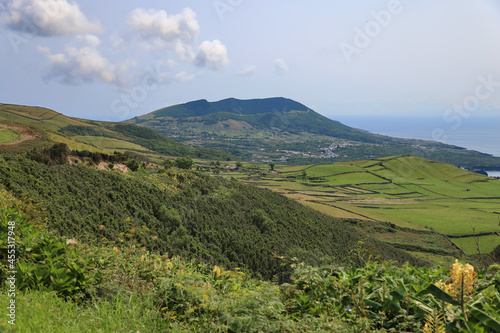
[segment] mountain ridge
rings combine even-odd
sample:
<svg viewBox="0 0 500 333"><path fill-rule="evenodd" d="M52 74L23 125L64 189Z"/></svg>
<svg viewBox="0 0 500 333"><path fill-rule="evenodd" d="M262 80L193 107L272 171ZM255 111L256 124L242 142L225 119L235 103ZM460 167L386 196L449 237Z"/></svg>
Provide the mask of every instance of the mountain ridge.
<svg viewBox="0 0 500 333"><path fill-rule="evenodd" d="M230 112L240 114L251 114L255 113L255 109L261 107L268 108L267 102L272 103L272 112L278 112L284 109L288 109L302 111L307 111L308 109L305 105L287 98L277 97L253 99L242 100L231 97L214 102L209 102L205 99L196 100L182 104L178 104L175 106L183 106L187 109L192 110L205 111L191 116L201 116L216 112ZM163 115L162 111L168 111L172 109L169 107L165 107L153 112L161 111L157 114Z"/></svg>
<svg viewBox="0 0 500 333"><path fill-rule="evenodd" d="M196 117L208 117L201 120L215 120L222 121L232 117L236 120L245 121L258 128L267 127L291 131L298 131L302 129L295 124L299 122L301 126L307 126L307 130L311 131L316 134L323 134L332 135L340 131L344 135L351 133L350 139L365 139L364 135L366 131L349 127L335 120L330 119L316 112L302 104L291 99L282 97L272 97L270 98L248 99L244 100L233 98L229 98L213 102L209 102L205 99L198 100L162 108L142 116L132 118L138 119L137 124L144 123L143 119L151 119L149 115L152 115L154 119L160 119L164 117L174 118L178 119ZM334 126L335 133L321 124L321 122L325 122L331 126ZM314 127L309 124L303 121L314 121ZM124 122L130 123L130 120Z"/></svg>
<svg viewBox="0 0 500 333"><path fill-rule="evenodd" d="M123 122L149 128L189 145L224 150L245 159L258 162L289 162L297 164L309 164L373 158L394 155L414 155L443 162L470 169L480 169L484 167L500 168L500 159L490 155L435 141L396 138L372 133L345 125L338 121L325 117L304 105L291 99L282 97L274 97L244 100L229 98L213 102L203 99L161 108L152 112Z"/></svg>

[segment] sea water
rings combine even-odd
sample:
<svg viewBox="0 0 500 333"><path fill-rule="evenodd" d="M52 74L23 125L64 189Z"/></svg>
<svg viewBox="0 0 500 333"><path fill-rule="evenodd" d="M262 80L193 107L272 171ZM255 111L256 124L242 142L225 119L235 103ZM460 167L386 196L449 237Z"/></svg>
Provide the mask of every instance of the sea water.
<svg viewBox="0 0 500 333"><path fill-rule="evenodd" d="M452 122L443 118L442 116L390 116L386 115L376 116L371 115L369 116L329 116L329 118L339 121L346 125L365 130L370 132L394 137L437 141L489 154L500 157L500 117L488 116L477 117L472 116L467 119L456 120ZM495 171L488 171L489 176L500 176L500 170Z"/></svg>

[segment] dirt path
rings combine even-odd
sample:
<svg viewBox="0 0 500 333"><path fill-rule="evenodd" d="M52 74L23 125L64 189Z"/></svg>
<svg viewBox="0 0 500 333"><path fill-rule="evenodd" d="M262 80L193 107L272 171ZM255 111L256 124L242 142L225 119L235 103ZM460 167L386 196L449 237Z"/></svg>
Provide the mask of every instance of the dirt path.
<svg viewBox="0 0 500 333"><path fill-rule="evenodd" d="M12 129L16 131L20 136L20 137L21 138L16 141L11 142L0 145L1 146L7 146L16 145L25 141L34 140L39 136L30 129L25 127L13 125L1 124L0 122L0 129Z"/></svg>

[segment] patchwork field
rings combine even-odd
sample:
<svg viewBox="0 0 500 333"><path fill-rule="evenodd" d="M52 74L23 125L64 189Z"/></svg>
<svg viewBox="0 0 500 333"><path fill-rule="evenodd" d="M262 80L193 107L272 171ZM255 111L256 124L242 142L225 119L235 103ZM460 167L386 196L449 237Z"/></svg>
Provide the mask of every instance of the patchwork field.
<svg viewBox="0 0 500 333"><path fill-rule="evenodd" d="M412 156L392 157L365 161L345 162L327 165L302 166L277 168L277 173L268 173L263 177L247 177L246 181L254 184L272 189L326 214L341 218L352 218L367 221L389 222L399 227L432 231L451 236L500 232L500 180L463 170L447 164L432 161ZM490 253L500 242L500 236L492 235L477 237L481 253ZM456 244L468 254L474 254L478 252L474 237L451 239ZM243 172L238 176L231 176L245 180Z"/></svg>

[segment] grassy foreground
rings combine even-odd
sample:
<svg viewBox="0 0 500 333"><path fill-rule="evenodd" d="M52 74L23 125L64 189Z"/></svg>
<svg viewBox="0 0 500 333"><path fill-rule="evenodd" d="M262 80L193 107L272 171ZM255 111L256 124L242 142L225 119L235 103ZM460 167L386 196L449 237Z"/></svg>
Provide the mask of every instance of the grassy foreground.
<svg viewBox="0 0 500 333"><path fill-rule="evenodd" d="M447 273L446 267L418 268L408 265L399 267L387 262L377 262L360 246L352 249L350 256L365 263L359 267L335 266L313 267L299 263L294 259L275 256L293 270L287 283L280 284L253 278L239 269L227 270L221 267L148 251L133 240L121 247L111 242L80 244L76 240L61 238L39 224L36 207L19 201L2 192L3 207L0 211L0 246L2 253L0 307L7 310L0 315L0 327L8 332L303 332L498 332L500 328L500 267L496 265L477 273L472 266L456 262ZM7 241L12 232L16 234L15 262L6 256L7 251L12 249ZM14 267L16 271L14 292L5 272ZM7 317L8 306L15 302L15 317ZM131 230L131 234L141 235L143 230Z"/></svg>

